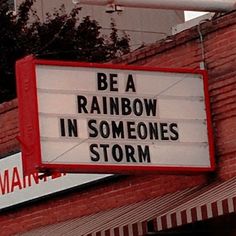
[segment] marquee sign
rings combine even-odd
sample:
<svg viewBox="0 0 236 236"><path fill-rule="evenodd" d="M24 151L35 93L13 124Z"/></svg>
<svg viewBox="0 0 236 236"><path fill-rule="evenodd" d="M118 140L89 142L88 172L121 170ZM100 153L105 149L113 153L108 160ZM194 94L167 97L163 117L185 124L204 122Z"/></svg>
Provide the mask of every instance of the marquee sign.
<svg viewBox="0 0 236 236"><path fill-rule="evenodd" d="M209 171L214 169L212 130L210 120L209 102L206 72L201 70L163 69L131 66L52 61L39 60L28 57L16 63L19 104L21 140L23 151L24 170L29 173L36 169L43 171L49 170L58 171L100 173L122 173L142 171Z"/></svg>

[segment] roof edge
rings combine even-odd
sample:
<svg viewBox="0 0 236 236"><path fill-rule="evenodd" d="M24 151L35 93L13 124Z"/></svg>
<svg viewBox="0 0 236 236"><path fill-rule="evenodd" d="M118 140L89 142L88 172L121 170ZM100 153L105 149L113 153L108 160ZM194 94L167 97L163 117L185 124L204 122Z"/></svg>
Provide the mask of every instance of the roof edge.
<svg viewBox="0 0 236 236"><path fill-rule="evenodd" d="M187 42L198 39L199 37L198 29L199 25L196 25L179 33L167 37L154 43L144 46L136 50L111 61L112 63L116 64L120 63L121 64L133 64L137 63L142 64L141 61L150 57L154 56L163 52L169 50ZM236 24L236 9L234 11L221 15L216 14L211 20L207 20L202 22L200 22L201 30L202 35L204 36L214 32L220 29Z"/></svg>

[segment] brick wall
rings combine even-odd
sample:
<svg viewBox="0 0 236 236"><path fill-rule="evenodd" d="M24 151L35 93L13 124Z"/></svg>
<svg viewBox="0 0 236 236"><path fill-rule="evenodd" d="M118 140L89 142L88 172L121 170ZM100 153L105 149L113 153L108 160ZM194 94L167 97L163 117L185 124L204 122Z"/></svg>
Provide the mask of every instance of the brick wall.
<svg viewBox="0 0 236 236"><path fill-rule="evenodd" d="M16 99L9 102L7 102L0 104L0 158L20 150L19 144L16 138L16 136L19 134L18 123L17 100Z"/></svg>
<svg viewBox="0 0 236 236"><path fill-rule="evenodd" d="M109 209L134 202L175 191L184 188L202 183L204 181L203 176L194 177L190 176L159 176L155 175L151 176L131 176L121 177L116 180L99 183L95 186L91 186L86 188L61 195L41 200L31 204L3 212L0 216L0 220L1 228L0 235L4 236L25 231L45 225L50 224L85 215L93 214L93 213Z"/></svg>
<svg viewBox="0 0 236 236"><path fill-rule="evenodd" d="M231 13L217 18L212 21L202 23L199 28L195 27L162 41L139 50L113 62L116 63L122 63L163 67L182 67L199 68L199 64L202 59L202 48L204 48L205 62L209 76L209 90L211 99L212 118L213 122L216 151L217 171L211 174L187 175L148 175L122 176L116 179L103 182L67 193L42 200L35 203L29 204L5 212L0 215L0 220L1 228L0 235L10 235L14 233L26 231L39 226L53 223L80 216L85 215L112 208L153 197L161 195L191 186L196 185L219 178L226 179L236 175L236 95L236 46L236 12ZM18 149L19 146L14 137L18 134L17 121L17 100L0 105L0 129L1 133L0 152L3 157L7 153ZM199 34L199 29L203 37L203 45L201 45ZM5 135L2 134L4 130Z"/></svg>

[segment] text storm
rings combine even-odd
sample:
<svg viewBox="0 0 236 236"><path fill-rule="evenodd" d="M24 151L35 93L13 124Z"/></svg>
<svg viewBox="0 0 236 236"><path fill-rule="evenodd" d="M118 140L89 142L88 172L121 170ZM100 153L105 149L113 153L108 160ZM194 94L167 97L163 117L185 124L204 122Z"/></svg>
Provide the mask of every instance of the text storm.
<svg viewBox="0 0 236 236"><path fill-rule="evenodd" d="M37 68L37 81L39 118L42 159L44 164L66 164L71 165L75 164L97 166L122 166L173 167L177 166L202 167L209 166L209 148L207 131L206 110L204 99L204 85L202 75L190 73L181 73L105 68L44 66L40 65Z"/></svg>

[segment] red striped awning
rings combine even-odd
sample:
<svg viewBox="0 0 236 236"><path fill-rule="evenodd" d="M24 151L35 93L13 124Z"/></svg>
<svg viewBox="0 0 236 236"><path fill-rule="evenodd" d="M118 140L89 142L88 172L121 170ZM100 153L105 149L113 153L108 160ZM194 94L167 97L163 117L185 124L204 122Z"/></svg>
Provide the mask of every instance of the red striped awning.
<svg viewBox="0 0 236 236"><path fill-rule="evenodd" d="M52 225L46 226L20 235L31 235L35 236L50 235L50 236L57 235L70 236L74 235L79 236L142 236L148 233L148 222L153 224L156 231L160 231L191 223L208 219L230 213L236 212L236 177L227 181L214 183L204 186L199 186L187 189L152 199L136 203L91 215L82 217Z"/></svg>
<svg viewBox="0 0 236 236"><path fill-rule="evenodd" d="M169 228L173 228L179 226L198 221L202 221L208 219L231 213L236 212L236 177L228 181L220 183L214 183L210 185L201 188L184 199L184 202L178 206L171 209L167 211L164 214L156 216L153 220L156 226L156 230L159 231Z"/></svg>

